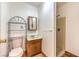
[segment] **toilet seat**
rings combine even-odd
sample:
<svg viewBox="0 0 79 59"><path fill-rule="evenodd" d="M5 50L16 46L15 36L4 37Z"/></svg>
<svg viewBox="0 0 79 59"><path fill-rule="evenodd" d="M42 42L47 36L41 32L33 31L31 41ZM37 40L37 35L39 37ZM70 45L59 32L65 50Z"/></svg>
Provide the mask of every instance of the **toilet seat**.
<svg viewBox="0 0 79 59"><path fill-rule="evenodd" d="M9 52L9 57L21 57L23 54L23 50L20 46L19 48L16 48L12 49L10 53Z"/></svg>

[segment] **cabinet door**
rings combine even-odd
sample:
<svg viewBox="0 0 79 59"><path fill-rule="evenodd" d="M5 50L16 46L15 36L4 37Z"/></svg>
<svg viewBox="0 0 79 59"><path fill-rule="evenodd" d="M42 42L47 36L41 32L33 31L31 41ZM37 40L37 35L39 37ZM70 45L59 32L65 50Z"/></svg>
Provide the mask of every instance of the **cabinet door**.
<svg viewBox="0 0 79 59"><path fill-rule="evenodd" d="M27 44L27 54L28 56L32 56L37 54L41 52L41 40L35 40L33 41L29 41Z"/></svg>
<svg viewBox="0 0 79 59"><path fill-rule="evenodd" d="M33 45L29 43L27 45L27 56L32 56L34 54L33 49L34 51L33 46Z"/></svg>
<svg viewBox="0 0 79 59"><path fill-rule="evenodd" d="M41 52L41 42L39 41L35 43L33 49L34 47L34 53L36 54Z"/></svg>

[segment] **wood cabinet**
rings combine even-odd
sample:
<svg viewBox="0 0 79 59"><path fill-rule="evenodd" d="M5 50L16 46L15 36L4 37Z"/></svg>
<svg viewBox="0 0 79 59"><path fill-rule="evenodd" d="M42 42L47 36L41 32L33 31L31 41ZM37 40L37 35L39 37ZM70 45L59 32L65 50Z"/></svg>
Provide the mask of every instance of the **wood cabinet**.
<svg viewBox="0 0 79 59"><path fill-rule="evenodd" d="M27 48L27 55L28 57L31 56L35 55L41 52L41 49L42 39L36 39L38 40L34 40L28 41L26 46Z"/></svg>

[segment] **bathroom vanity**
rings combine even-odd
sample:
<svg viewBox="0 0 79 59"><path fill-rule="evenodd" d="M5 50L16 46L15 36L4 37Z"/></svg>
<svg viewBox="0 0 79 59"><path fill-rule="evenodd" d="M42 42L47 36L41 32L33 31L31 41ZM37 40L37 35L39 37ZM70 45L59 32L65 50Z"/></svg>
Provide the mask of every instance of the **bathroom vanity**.
<svg viewBox="0 0 79 59"><path fill-rule="evenodd" d="M38 54L41 53L42 41L42 37L41 36L32 34L33 35L27 35L26 50L25 54L26 52L27 54L26 53L27 57L30 57ZM39 29L37 29L38 27L36 26L38 26L37 22L38 24L37 17L32 16L28 16L28 20L27 18L28 24L28 31L30 32L34 31L32 32L36 31L35 32Z"/></svg>
<svg viewBox="0 0 79 59"><path fill-rule="evenodd" d="M42 42L42 38L33 38L30 40L31 39L27 39L27 46L26 44L27 51L27 55L28 57L33 56L37 54L41 53Z"/></svg>

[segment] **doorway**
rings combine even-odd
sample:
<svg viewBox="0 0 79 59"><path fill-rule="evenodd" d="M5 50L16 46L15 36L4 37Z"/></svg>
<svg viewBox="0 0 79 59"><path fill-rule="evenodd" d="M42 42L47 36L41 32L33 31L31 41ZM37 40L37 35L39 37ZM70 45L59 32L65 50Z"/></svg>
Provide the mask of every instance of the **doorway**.
<svg viewBox="0 0 79 59"><path fill-rule="evenodd" d="M62 18L57 18L56 21L56 56L60 56L63 52L64 54L65 48L65 37L66 25L66 18L64 17L60 17Z"/></svg>

